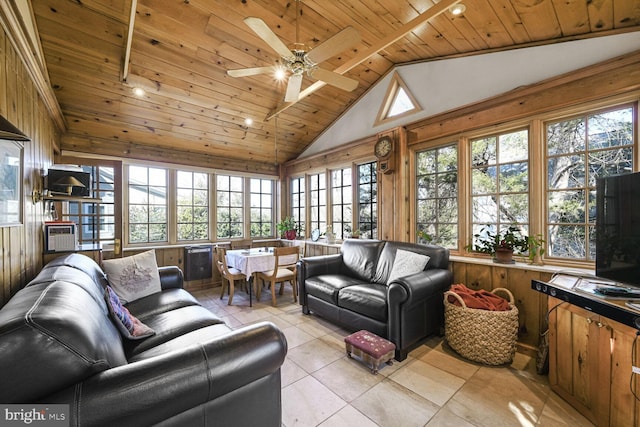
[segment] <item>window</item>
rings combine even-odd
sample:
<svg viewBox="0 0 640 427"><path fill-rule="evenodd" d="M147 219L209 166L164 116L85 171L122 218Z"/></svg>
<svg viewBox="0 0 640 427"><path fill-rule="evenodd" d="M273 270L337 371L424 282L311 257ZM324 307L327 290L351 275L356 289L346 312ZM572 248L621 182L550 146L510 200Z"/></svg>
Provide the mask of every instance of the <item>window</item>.
<svg viewBox="0 0 640 427"><path fill-rule="evenodd" d="M103 166L86 166L82 166L83 171L91 174L92 187L90 197L102 199L100 203L74 201L70 201L68 207L68 213L62 214L62 218L75 222L79 228L78 239L79 243L113 243L115 238L114 176L114 168Z"/></svg>
<svg viewBox="0 0 640 427"><path fill-rule="evenodd" d="M202 173L183 171L177 171L177 191L176 206L177 212L176 216L177 220L177 241L185 241L204 240L209 238L209 195L208 174Z"/></svg>
<svg viewBox="0 0 640 427"><path fill-rule="evenodd" d="M513 132L497 134L471 140L471 178L472 234L479 234L485 226L496 233L500 233L513 224L522 230L523 234L527 235L529 226L529 193L528 130L519 130Z"/></svg>
<svg viewBox="0 0 640 427"><path fill-rule="evenodd" d="M216 175L216 182L217 214L217 238L238 238L243 237L243 178L223 175Z"/></svg>
<svg viewBox="0 0 640 427"><path fill-rule="evenodd" d="M587 114L546 124L547 174L547 228L548 256L591 261L595 260L595 195L596 178L631 172L633 168L633 123L634 111L633 107L626 107Z"/></svg>
<svg viewBox="0 0 640 427"><path fill-rule="evenodd" d="M377 238L377 162L371 162L357 166L358 176L358 219L357 226L361 234L361 238L369 238L373 239Z"/></svg>
<svg viewBox="0 0 640 427"><path fill-rule="evenodd" d="M136 166L128 166L128 220L129 226L128 239L129 243L167 242L167 169Z"/></svg>
<svg viewBox="0 0 640 427"><path fill-rule="evenodd" d="M325 173L314 174L309 176L309 196L310 224L311 230L318 229L322 232L326 230L326 177Z"/></svg>
<svg viewBox="0 0 640 427"><path fill-rule="evenodd" d="M305 185L305 181L304 177L295 177L290 180L291 190L291 216L300 228L300 232L304 237L305 233Z"/></svg>
<svg viewBox="0 0 640 427"><path fill-rule="evenodd" d="M332 209L332 226L334 235L338 239L343 239L349 236L352 231L352 175L351 168L345 168L331 171Z"/></svg>
<svg viewBox="0 0 640 427"><path fill-rule="evenodd" d="M252 178L251 177L250 182L250 237L274 237L273 226L273 180Z"/></svg>
<svg viewBox="0 0 640 427"><path fill-rule="evenodd" d="M416 156L417 186L416 206L417 230L427 234L433 243L452 249L457 249L458 245L458 152L457 145L453 144L448 146L418 152Z"/></svg>

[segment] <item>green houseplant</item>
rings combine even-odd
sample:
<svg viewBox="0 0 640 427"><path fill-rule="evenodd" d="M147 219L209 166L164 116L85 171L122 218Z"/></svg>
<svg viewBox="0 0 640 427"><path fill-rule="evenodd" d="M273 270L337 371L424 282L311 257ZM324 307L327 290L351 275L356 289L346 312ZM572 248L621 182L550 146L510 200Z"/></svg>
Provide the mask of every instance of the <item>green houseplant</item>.
<svg viewBox="0 0 640 427"><path fill-rule="evenodd" d="M285 238L289 240L295 240L297 233L296 222L292 217L288 216L281 221L277 224L277 229L281 238Z"/></svg>
<svg viewBox="0 0 640 427"><path fill-rule="evenodd" d="M466 248L472 251L488 254L492 256L495 262L504 263L513 263L512 257L514 253L519 254L527 253L529 246L529 238L523 235L520 229L516 226L510 226L501 233L497 233L493 226L487 225L481 228L480 232L474 235L474 242Z"/></svg>

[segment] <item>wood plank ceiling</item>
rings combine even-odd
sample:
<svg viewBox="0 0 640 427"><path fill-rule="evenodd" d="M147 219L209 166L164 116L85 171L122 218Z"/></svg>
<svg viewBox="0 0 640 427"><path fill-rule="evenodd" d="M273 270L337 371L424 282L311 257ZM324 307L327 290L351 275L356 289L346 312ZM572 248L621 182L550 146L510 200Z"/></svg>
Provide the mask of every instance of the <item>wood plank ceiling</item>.
<svg viewBox="0 0 640 427"><path fill-rule="evenodd" d="M235 78L226 75L228 69L274 65L279 56L242 21L247 16L260 17L287 46L296 42L296 0L133 0L136 15L130 20L132 0L31 0L50 80L66 122L60 149L135 158L273 172L275 165L298 156L312 141L366 91L397 64L487 52L640 30L640 0L462 0L467 12L455 17L448 10L409 32L398 41L375 53L343 75L358 80L358 88L350 93L326 85L286 109L281 109L286 85L269 75ZM431 0L302 0L298 21L300 41L312 48L351 24L361 34L360 43L321 64L331 71L371 49L406 24L436 5ZM124 67L130 23L132 27L129 63ZM143 97L136 97L131 90L135 84L147 90ZM314 82L304 77L303 90ZM271 113L280 111L276 119L265 120ZM243 121L248 117L255 121L248 127Z"/></svg>

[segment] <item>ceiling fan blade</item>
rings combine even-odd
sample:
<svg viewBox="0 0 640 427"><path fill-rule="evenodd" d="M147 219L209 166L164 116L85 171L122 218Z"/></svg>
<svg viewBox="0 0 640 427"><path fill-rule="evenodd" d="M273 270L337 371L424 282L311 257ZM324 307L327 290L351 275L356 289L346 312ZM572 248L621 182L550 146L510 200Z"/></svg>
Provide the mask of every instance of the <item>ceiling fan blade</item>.
<svg viewBox="0 0 640 427"><path fill-rule="evenodd" d="M282 57L288 58L293 56L291 51L266 24L262 19L254 17L248 17L243 20L251 29L275 51Z"/></svg>
<svg viewBox="0 0 640 427"><path fill-rule="evenodd" d="M248 68L241 69L227 70L227 74L232 77L243 77L256 75L261 74L267 74L275 72L275 67L271 66L266 67L262 67Z"/></svg>
<svg viewBox="0 0 640 427"><path fill-rule="evenodd" d="M318 64L332 57L350 47L360 42L360 33L354 27L349 26L344 29L308 52L306 56L310 60L315 64Z"/></svg>
<svg viewBox="0 0 640 427"><path fill-rule="evenodd" d="M324 69L317 68L311 72L310 72L309 76L314 79L323 81L328 84L349 92L355 90L359 83L358 81L344 76L340 74Z"/></svg>
<svg viewBox="0 0 640 427"><path fill-rule="evenodd" d="M289 77L285 98L285 102L290 102L297 101L299 96L303 78L302 74L294 74Z"/></svg>

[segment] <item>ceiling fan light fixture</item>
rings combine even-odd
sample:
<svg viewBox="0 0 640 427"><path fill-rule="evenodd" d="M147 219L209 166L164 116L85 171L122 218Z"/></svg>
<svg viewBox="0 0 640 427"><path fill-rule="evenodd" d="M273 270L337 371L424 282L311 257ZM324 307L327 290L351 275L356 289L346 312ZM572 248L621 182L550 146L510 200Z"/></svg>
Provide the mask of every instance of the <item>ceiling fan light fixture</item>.
<svg viewBox="0 0 640 427"><path fill-rule="evenodd" d="M466 11L466 7L464 4L460 3L453 5L449 8L450 13L455 16L461 15L462 14Z"/></svg>
<svg viewBox="0 0 640 427"><path fill-rule="evenodd" d="M283 81L286 77L286 69L282 67L276 67L274 74L274 78L279 81Z"/></svg>

